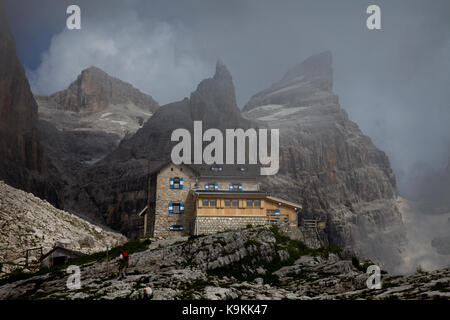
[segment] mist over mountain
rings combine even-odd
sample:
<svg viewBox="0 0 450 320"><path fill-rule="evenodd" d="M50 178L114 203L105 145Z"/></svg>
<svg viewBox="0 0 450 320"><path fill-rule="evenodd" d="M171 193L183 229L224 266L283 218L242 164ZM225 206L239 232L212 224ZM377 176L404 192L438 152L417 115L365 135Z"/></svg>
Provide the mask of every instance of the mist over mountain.
<svg viewBox="0 0 450 320"><path fill-rule="evenodd" d="M331 2L326 5L313 1L294 1L283 4L257 1L219 2L197 0L194 5L138 1L126 7L122 1L100 2L79 1L83 11L83 29L75 33L64 28L64 5L57 1L44 1L49 9L43 14L42 3L23 3L17 1L6 1L12 29L17 38L18 50L4 12L0 10L0 124L0 178L13 186L29 191L78 214L108 225L132 237L137 237L138 218L134 214L146 204L147 172L169 158L171 148L170 133L177 128L192 130L193 120L202 120L205 128L281 128L281 164L279 176L266 178L263 186L271 192L303 204L307 216L325 218L329 225L327 242L374 258L394 269L404 257L413 268L420 263L431 268L448 264L450 176L449 170L450 74L450 33L449 2L437 0L430 5L420 1L379 1L383 12L383 28L380 32L367 30L364 25L366 4L352 1ZM209 78L210 68L219 56L228 64L217 61L215 74ZM165 105L159 108L156 99Z"/></svg>
<svg viewBox="0 0 450 320"><path fill-rule="evenodd" d="M401 215L397 207L396 201L398 194L395 177L386 154L377 149L369 138L363 135L358 126L348 118L347 114L340 106L338 97L333 92L333 72L331 51L314 55L290 69L281 80L252 97L245 107L245 116L261 126L280 129L280 170L277 175L267 177L263 183L265 189L279 196L288 197L292 200L303 204L303 214L313 217L320 216L325 217L329 226L327 232L329 242L380 262L391 271L401 264L401 253L406 242L406 234Z"/></svg>

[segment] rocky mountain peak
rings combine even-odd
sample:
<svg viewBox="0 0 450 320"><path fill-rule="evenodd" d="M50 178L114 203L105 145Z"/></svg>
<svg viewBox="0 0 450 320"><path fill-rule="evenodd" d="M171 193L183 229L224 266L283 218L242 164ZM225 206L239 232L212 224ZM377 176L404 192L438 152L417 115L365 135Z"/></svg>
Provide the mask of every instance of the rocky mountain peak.
<svg viewBox="0 0 450 320"><path fill-rule="evenodd" d="M385 153L377 149L369 138L364 135L356 124L349 120L348 115L339 105L338 98L332 91L332 60L330 51L313 56L289 70L283 78L270 87L253 96L245 108L244 116L248 119L257 122L261 126L280 129L280 168L277 176L268 176L262 184L263 190L270 190L272 194L303 204L302 216L313 217L318 216L327 221L327 233L330 243L382 263L388 270L397 268L401 263L400 253L405 242L405 229L396 204L397 193L396 180Z"/></svg>
<svg viewBox="0 0 450 320"><path fill-rule="evenodd" d="M89 83L91 82L95 82L99 85L103 85L104 86L109 80L110 76L105 72L99 68L95 67L96 66L92 66L90 67L85 69L81 71L76 80L72 85L78 82L82 84L80 85L85 87L91 84Z"/></svg>
<svg viewBox="0 0 450 320"><path fill-rule="evenodd" d="M229 123L238 123L242 122L242 118L236 102L235 90L231 74L222 60L218 59L216 65L216 70L213 78L209 78L202 81L191 95L190 102L191 115L194 120L202 120L207 122L216 127L222 127Z"/></svg>
<svg viewBox="0 0 450 320"><path fill-rule="evenodd" d="M301 63L295 66L288 71L280 82L286 82L296 80L300 78L311 81L320 79L328 83L330 85L326 89L330 91L332 90L332 79L333 75L332 64L332 55L330 51L326 51L321 53L313 55L305 60Z"/></svg>
<svg viewBox="0 0 450 320"><path fill-rule="evenodd" d="M253 96L244 108L244 111L248 111L258 106L268 105L305 106L312 105L318 102L317 98L321 101L337 102L337 98L332 92L333 81L332 60L332 55L330 51L326 51L310 57L288 70L282 79L274 84L270 87ZM323 99L325 95L329 99Z"/></svg>
<svg viewBox="0 0 450 320"><path fill-rule="evenodd" d="M81 75L94 74L103 75L107 75L108 77L108 74L101 69L95 66L90 66L92 67L87 68L83 70L82 69Z"/></svg>
<svg viewBox="0 0 450 320"><path fill-rule="evenodd" d="M219 80L232 81L232 77L231 74L224 63L221 59L218 59L216 63L216 71L214 76L214 80Z"/></svg>
<svg viewBox="0 0 450 320"><path fill-rule="evenodd" d="M82 71L75 81L66 89L55 93L50 96L49 100L55 104L56 108L70 111L81 112L97 112L102 111L110 105L125 105L131 103L145 111L154 112L159 105L152 97L135 88L130 84L121 80L111 76L99 68L92 66Z"/></svg>

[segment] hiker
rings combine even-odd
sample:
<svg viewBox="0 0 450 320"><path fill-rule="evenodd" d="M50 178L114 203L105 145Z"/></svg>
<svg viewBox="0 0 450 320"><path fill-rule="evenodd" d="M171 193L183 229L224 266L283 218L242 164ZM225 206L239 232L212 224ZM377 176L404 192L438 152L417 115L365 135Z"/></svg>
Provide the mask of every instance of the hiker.
<svg viewBox="0 0 450 320"><path fill-rule="evenodd" d="M126 277L126 270L128 266L129 258L128 252L124 251L120 254L119 261L119 273L118 278L119 280L125 277Z"/></svg>

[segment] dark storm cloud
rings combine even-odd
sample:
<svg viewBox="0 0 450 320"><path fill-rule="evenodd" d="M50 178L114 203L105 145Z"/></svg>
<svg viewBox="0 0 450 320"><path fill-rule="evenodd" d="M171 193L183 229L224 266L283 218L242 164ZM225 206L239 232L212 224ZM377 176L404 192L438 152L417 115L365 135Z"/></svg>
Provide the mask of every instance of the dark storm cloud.
<svg viewBox="0 0 450 320"><path fill-rule="evenodd" d="M450 42L450 2L445 0L425 1L410 0L398 1L272 1L250 0L216 1L210 0L168 1L11 1L7 0L7 4L14 31L17 37L20 55L28 70L34 90L47 93L66 87L76 76L82 68L95 64L151 94L162 104L188 95L199 81L212 73L215 60L219 57L225 61L234 78L239 104L244 105L252 95L281 78L287 69L313 54L325 50L333 51L334 69L334 89L340 97L341 105L359 125L390 158L402 191L407 192L406 178L413 167L420 163L438 168L448 160L450 110ZM82 10L82 33L65 30L65 8L72 3L79 4ZM370 31L365 27L366 9L369 4L379 4L382 14L382 31Z"/></svg>

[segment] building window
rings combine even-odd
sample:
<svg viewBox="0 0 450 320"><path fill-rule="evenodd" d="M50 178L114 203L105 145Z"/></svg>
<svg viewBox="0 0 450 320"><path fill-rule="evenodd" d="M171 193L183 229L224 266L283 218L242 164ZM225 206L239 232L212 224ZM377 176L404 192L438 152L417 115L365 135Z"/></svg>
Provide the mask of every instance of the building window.
<svg viewBox="0 0 450 320"><path fill-rule="evenodd" d="M210 206L211 207L215 207L217 202L217 200L215 199L203 199L202 202L203 206L206 207Z"/></svg>
<svg viewBox="0 0 450 320"><path fill-rule="evenodd" d="M185 228L181 225L171 225L169 228L170 231L183 231L184 229Z"/></svg>
<svg viewBox="0 0 450 320"><path fill-rule="evenodd" d="M280 214L280 210L278 209L268 209L266 210L267 214L267 215L272 216L278 216Z"/></svg>
<svg viewBox="0 0 450 320"><path fill-rule="evenodd" d="M179 177L171 177L170 180L170 189L183 189L183 178Z"/></svg>
<svg viewBox="0 0 450 320"><path fill-rule="evenodd" d="M230 184L229 186L229 190L232 191L242 191L242 184Z"/></svg>
<svg viewBox="0 0 450 320"><path fill-rule="evenodd" d="M246 206L249 207L253 207L253 200L246 200Z"/></svg>
<svg viewBox="0 0 450 320"><path fill-rule="evenodd" d="M170 203L169 206L169 213L176 214L180 214L184 213L184 203Z"/></svg>
<svg viewBox="0 0 450 320"><path fill-rule="evenodd" d="M261 201L259 200L254 200L254 207L260 207L261 203Z"/></svg>
<svg viewBox="0 0 450 320"><path fill-rule="evenodd" d="M179 177L175 177L174 180L174 189L179 189L180 187L180 179Z"/></svg>
<svg viewBox="0 0 450 320"><path fill-rule="evenodd" d="M232 203L232 207L238 207L238 200L233 200L231 201Z"/></svg>
<svg viewBox="0 0 450 320"><path fill-rule="evenodd" d="M218 190L218 184L214 183L209 183L205 184L205 190Z"/></svg>
<svg viewBox="0 0 450 320"><path fill-rule="evenodd" d="M226 207L230 207L231 205L231 200L225 200L225 205Z"/></svg>

